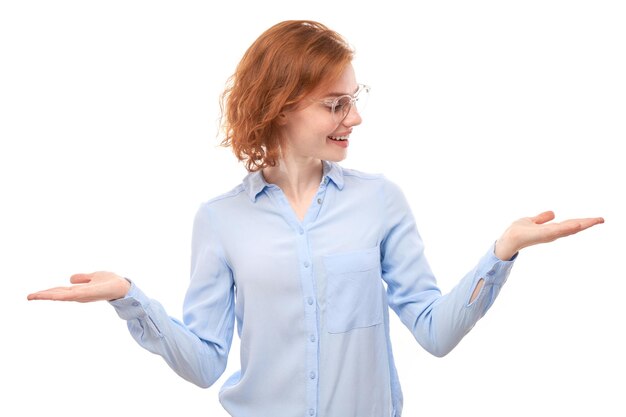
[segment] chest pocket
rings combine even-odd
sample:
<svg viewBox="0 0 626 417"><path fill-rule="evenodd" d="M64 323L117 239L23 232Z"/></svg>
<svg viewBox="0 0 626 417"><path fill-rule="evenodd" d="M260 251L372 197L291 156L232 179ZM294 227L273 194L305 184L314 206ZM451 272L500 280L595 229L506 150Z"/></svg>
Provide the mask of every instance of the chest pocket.
<svg viewBox="0 0 626 417"><path fill-rule="evenodd" d="M323 260L327 275L326 296L327 301L326 320L326 326L329 333L343 333L353 329L373 326L383 322L383 300L382 296L383 286L381 276L380 253L379 246L370 249L355 251L324 256Z"/></svg>

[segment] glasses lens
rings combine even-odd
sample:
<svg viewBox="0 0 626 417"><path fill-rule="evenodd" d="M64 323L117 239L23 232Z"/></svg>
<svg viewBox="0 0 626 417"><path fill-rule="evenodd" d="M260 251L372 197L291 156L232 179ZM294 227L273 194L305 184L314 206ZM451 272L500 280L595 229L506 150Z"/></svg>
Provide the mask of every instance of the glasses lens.
<svg viewBox="0 0 626 417"><path fill-rule="evenodd" d="M354 103L358 112L362 113L366 106L369 98L370 87L363 85L361 85L355 96Z"/></svg>
<svg viewBox="0 0 626 417"><path fill-rule="evenodd" d="M336 98L332 105L332 111L334 122L340 123L347 117L353 105L356 106L356 110L360 113L364 110L369 98L370 87L365 85L359 85L359 89L354 96L346 95Z"/></svg>
<svg viewBox="0 0 626 417"><path fill-rule="evenodd" d="M352 106L352 97L348 96L342 96L337 98L334 104L333 111L333 116L335 121L340 122L344 120L347 116Z"/></svg>

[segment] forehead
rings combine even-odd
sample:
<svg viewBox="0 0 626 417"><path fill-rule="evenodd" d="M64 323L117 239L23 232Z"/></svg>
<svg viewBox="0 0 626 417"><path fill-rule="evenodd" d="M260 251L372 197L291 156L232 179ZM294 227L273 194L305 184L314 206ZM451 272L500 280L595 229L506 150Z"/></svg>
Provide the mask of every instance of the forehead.
<svg viewBox="0 0 626 417"><path fill-rule="evenodd" d="M338 79L334 82L321 90L322 96L327 97L346 95L351 95L355 93L358 89L358 85L356 81L355 71L352 65L348 64Z"/></svg>

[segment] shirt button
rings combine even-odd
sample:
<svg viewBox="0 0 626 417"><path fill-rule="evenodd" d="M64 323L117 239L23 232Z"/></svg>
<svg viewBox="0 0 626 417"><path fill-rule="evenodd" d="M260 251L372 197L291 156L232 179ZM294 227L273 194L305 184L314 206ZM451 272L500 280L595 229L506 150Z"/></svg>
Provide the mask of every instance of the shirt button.
<svg viewBox="0 0 626 417"><path fill-rule="evenodd" d="M310 410L309 408L309 415L312 416L315 414L315 410L311 408Z"/></svg>
<svg viewBox="0 0 626 417"><path fill-rule="evenodd" d="M304 234L304 230L303 229L299 229L299 233L300 235Z"/></svg>
<svg viewBox="0 0 626 417"><path fill-rule="evenodd" d="M318 198L317 201L318 204L321 204L323 200L320 198Z"/></svg>
<svg viewBox="0 0 626 417"><path fill-rule="evenodd" d="M315 335L310 335L310 340L311 342L315 342L316 340L316 339Z"/></svg>
<svg viewBox="0 0 626 417"><path fill-rule="evenodd" d="M136 301L132 303L132 306L136 307L140 305L140 303Z"/></svg>
<svg viewBox="0 0 626 417"><path fill-rule="evenodd" d="M488 276L492 276L495 275L495 271L494 270L490 270L487 274Z"/></svg>
<svg viewBox="0 0 626 417"><path fill-rule="evenodd" d="M315 379L316 375L315 372L310 372L309 377L310 375L310 379Z"/></svg>
<svg viewBox="0 0 626 417"><path fill-rule="evenodd" d="M305 268L308 268L310 265L311 264L307 261L305 261L304 264Z"/></svg>
<svg viewBox="0 0 626 417"><path fill-rule="evenodd" d="M307 303L310 305L312 305L314 301L312 297L310 297L307 299Z"/></svg>

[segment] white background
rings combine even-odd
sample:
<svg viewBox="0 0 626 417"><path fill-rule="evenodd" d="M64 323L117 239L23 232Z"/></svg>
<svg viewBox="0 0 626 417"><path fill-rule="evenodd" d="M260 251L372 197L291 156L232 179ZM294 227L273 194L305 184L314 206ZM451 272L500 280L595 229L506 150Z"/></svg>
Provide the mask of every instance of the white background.
<svg viewBox="0 0 626 417"><path fill-rule="evenodd" d="M405 2L324 1L194 2L154 1L2 1L0 4L0 257L2 341L0 345L1 416L51 415L76 416L145 415L226 416L216 397L225 377L238 369L238 345L235 339L226 375L206 391L177 378L161 359L142 350L128 334L125 325L106 302L88 305L26 301L27 293L66 283L71 273L110 270L133 278L147 294L161 302L173 317L179 317L189 269L191 221L200 202L234 187L246 173L228 150L217 147L218 96L245 49L263 30L283 19L317 19L343 34L355 46L357 79L374 87L364 123L353 134L347 167L385 174L403 187L416 215L430 261L444 292L454 286L512 220L552 208L559 219L603 215L607 223L565 240L524 250L494 307L453 352L441 360L427 355L393 316L392 338L405 397L405 416L472 416L625 415L624 271L621 261L625 221L623 148L626 137L626 14L621 1L470 1Z"/></svg>

